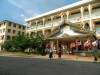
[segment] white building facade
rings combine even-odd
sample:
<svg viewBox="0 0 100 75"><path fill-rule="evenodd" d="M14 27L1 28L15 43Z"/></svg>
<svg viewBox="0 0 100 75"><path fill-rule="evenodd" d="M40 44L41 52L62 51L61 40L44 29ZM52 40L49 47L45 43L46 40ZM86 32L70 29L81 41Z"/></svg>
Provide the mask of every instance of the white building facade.
<svg viewBox="0 0 100 75"><path fill-rule="evenodd" d="M34 32L41 33L45 36L47 36L52 33L56 31L57 30L59 30L59 26L64 20L67 24L67 22L75 23L73 24L82 26L82 29L84 29L95 32L97 29L97 33L99 36L99 32L100 32L98 27L100 26L100 0L84 0L68 5L65 6L51 11L46 13L41 14L37 16L27 19L26 20L27 24L28 22L29 28L27 29L27 33L32 34ZM97 28L95 27L98 26Z"/></svg>

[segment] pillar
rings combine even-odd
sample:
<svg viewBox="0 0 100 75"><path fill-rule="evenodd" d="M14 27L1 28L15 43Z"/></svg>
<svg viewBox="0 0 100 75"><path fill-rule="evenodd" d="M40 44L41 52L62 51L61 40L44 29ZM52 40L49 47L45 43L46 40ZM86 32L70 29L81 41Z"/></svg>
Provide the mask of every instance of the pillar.
<svg viewBox="0 0 100 75"><path fill-rule="evenodd" d="M84 18L84 7L81 7L80 9L81 15L81 20L82 26L84 29L84 20L83 22Z"/></svg>
<svg viewBox="0 0 100 75"><path fill-rule="evenodd" d="M27 36L28 30L28 22L26 25L26 32L25 30Z"/></svg>
<svg viewBox="0 0 100 75"><path fill-rule="evenodd" d="M51 33L53 30L53 20L54 16L51 16L51 26L52 24Z"/></svg>
<svg viewBox="0 0 100 75"><path fill-rule="evenodd" d="M36 31L35 31L37 34L38 22L39 21L36 21Z"/></svg>
<svg viewBox="0 0 100 75"><path fill-rule="evenodd" d="M67 23L69 20L69 11L67 11L66 13L67 19Z"/></svg>
<svg viewBox="0 0 100 75"><path fill-rule="evenodd" d="M32 22L30 20L29 24L31 27Z"/></svg>
<svg viewBox="0 0 100 75"><path fill-rule="evenodd" d="M89 21L90 31L93 31L92 20L92 8L91 4L88 5L89 17Z"/></svg>
<svg viewBox="0 0 100 75"><path fill-rule="evenodd" d="M54 16L51 16L51 24L53 28L53 20Z"/></svg>
<svg viewBox="0 0 100 75"><path fill-rule="evenodd" d="M59 47L59 43L57 39L57 51Z"/></svg>
<svg viewBox="0 0 100 75"><path fill-rule="evenodd" d="M61 23L64 19L64 14L62 13L60 13L61 21Z"/></svg>
<svg viewBox="0 0 100 75"><path fill-rule="evenodd" d="M1 45L0 45L0 51L1 51ZM0 43L1 44L1 43Z"/></svg>
<svg viewBox="0 0 100 75"><path fill-rule="evenodd" d="M51 44L51 46L50 46L53 51L54 48L54 43L52 39Z"/></svg>
<svg viewBox="0 0 100 75"><path fill-rule="evenodd" d="M43 18L43 27L45 27L45 18Z"/></svg>
<svg viewBox="0 0 100 75"><path fill-rule="evenodd" d="M45 24L45 18L43 18L43 29L42 32L44 36L45 34L45 28L44 30Z"/></svg>

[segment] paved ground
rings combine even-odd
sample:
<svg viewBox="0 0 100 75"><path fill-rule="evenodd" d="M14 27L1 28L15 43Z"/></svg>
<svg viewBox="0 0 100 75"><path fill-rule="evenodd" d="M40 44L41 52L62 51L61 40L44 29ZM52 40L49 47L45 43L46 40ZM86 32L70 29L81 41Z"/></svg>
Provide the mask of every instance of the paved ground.
<svg viewBox="0 0 100 75"><path fill-rule="evenodd" d="M28 55L24 53L22 53L16 52L18 53L14 52L0 52L0 56L14 57L18 57L29 58L37 58L48 59L49 56L48 55L44 56L31 54ZM62 59L65 60L69 60L78 61L82 61L93 62L94 61L94 57L86 57L82 56L70 55L64 54L66 55L62 55ZM53 54L53 59L58 59L58 55L57 54ZM100 58L99 57L97 62L100 62Z"/></svg>
<svg viewBox="0 0 100 75"><path fill-rule="evenodd" d="M71 61L59 60L61 59L54 60L44 59L34 58L30 58L14 57L6 57L0 56L0 75L100 75L100 63L88 62Z"/></svg>

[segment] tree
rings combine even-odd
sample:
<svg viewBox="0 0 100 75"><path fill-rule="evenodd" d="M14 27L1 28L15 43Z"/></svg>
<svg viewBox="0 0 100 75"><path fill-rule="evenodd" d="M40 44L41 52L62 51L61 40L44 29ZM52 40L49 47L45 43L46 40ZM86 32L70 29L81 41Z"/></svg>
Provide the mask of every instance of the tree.
<svg viewBox="0 0 100 75"><path fill-rule="evenodd" d="M45 52L45 41L43 35L35 33L33 34L35 35L31 35L30 37L24 36L26 35L21 35L17 36L13 39L5 42L2 47L9 51L18 51L25 52L25 50L31 48L29 49L34 49L36 53L37 52L39 54L44 54Z"/></svg>
<svg viewBox="0 0 100 75"><path fill-rule="evenodd" d="M31 45L33 46L30 46L36 50L38 54L40 54L44 55L45 53L45 40L42 34L35 33L33 36L31 36L30 40L31 38Z"/></svg>
<svg viewBox="0 0 100 75"><path fill-rule="evenodd" d="M12 46L12 41L5 41L3 45L2 44L2 48L5 48L6 50L10 50L10 49Z"/></svg>

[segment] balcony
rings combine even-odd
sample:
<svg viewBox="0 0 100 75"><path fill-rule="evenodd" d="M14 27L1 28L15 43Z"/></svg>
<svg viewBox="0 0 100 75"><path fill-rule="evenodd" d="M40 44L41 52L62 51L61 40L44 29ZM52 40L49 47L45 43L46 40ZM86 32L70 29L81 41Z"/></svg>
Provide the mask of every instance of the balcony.
<svg viewBox="0 0 100 75"><path fill-rule="evenodd" d="M70 15L69 17L69 21L73 23L76 23L81 21L81 13L76 13L78 14ZM91 18L93 19L100 18L100 8L96 9L95 8L92 12L92 17ZM41 29L46 28L44 29L52 28L52 22L50 21L45 23L45 27L44 28L42 24L38 24L38 25L37 29ZM54 19L53 21L53 25L54 27L59 26L62 22L61 23L61 18L57 19ZM83 21L89 20L90 19L88 11L86 12L84 12L84 16ZM27 29L31 30L36 30L36 26L32 26L33 27ZM68 18L65 18L66 23L67 22L66 19Z"/></svg>
<svg viewBox="0 0 100 75"><path fill-rule="evenodd" d="M45 28L53 27L52 26L52 22L49 22L45 23Z"/></svg>
<svg viewBox="0 0 100 75"><path fill-rule="evenodd" d="M30 31L31 30L36 30L36 25L32 26L26 29Z"/></svg>
<svg viewBox="0 0 100 75"><path fill-rule="evenodd" d="M80 22L81 20L81 13L80 13L73 15L69 16L69 21L73 23ZM98 9L94 9L92 12L92 17L91 18L93 19L100 18L100 8ZM88 12L84 12L84 17L83 21L89 20L90 19L89 14Z"/></svg>
<svg viewBox="0 0 100 75"><path fill-rule="evenodd" d="M42 29L43 27L43 25L42 24L38 24L37 29Z"/></svg>

